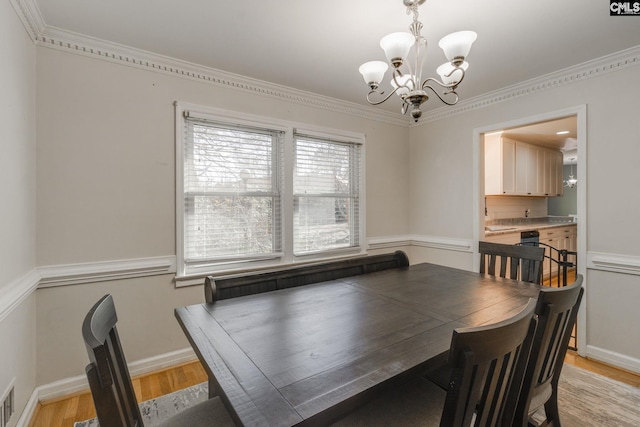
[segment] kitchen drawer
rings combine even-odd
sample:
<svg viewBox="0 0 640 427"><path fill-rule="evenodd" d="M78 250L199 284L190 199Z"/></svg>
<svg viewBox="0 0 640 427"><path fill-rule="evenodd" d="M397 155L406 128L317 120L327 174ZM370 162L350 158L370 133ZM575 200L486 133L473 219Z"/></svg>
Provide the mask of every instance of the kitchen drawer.
<svg viewBox="0 0 640 427"><path fill-rule="evenodd" d="M512 245L519 244L521 239L520 232L515 232L509 233L498 234L490 236L485 236L484 241L495 243L508 244Z"/></svg>

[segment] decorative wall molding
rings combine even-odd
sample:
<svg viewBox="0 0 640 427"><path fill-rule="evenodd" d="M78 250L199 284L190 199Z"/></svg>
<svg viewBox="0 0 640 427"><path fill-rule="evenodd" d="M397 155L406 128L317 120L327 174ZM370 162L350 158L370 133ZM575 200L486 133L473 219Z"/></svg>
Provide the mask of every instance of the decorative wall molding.
<svg viewBox="0 0 640 427"><path fill-rule="evenodd" d="M23 276L4 286L0 291L0 323L17 307L35 291L40 280L40 275L35 268Z"/></svg>
<svg viewBox="0 0 640 427"><path fill-rule="evenodd" d="M403 247L410 246L412 242L410 236L401 235L399 236L392 236L376 237L367 240L368 250L395 249Z"/></svg>
<svg viewBox="0 0 640 427"><path fill-rule="evenodd" d="M473 252L471 240L449 238L445 237L421 235L402 235L398 236L393 236L377 237L368 239L368 249L371 250L398 248L412 246L424 247L438 249L466 252Z"/></svg>
<svg viewBox="0 0 640 427"><path fill-rule="evenodd" d="M613 366L619 367L626 370L640 374L640 360L635 358L590 345L587 345L587 357L592 358Z"/></svg>
<svg viewBox="0 0 640 427"><path fill-rule="evenodd" d="M102 40L52 27L46 25L34 0L10 0L27 31L36 45L61 50L151 71L199 81L296 103L391 124L411 127L418 126L530 94L595 77L627 67L640 64L640 46L635 47L538 77L460 102L454 106L445 106L424 112L423 117L418 124L414 124L406 117L400 114L324 96L242 76Z"/></svg>
<svg viewBox="0 0 640 427"><path fill-rule="evenodd" d="M445 237L433 236L416 235L411 237L411 244L415 246L453 251L466 252L473 252L472 244L471 240L463 239L457 239Z"/></svg>
<svg viewBox="0 0 640 427"><path fill-rule="evenodd" d="M587 252L587 268L592 269L627 274L640 275L640 257L606 253L592 252Z"/></svg>
<svg viewBox="0 0 640 427"><path fill-rule="evenodd" d="M41 278L38 287L42 288L76 284L96 282L175 273L176 269L176 259L174 255L159 257L89 263L38 267L37 269Z"/></svg>
<svg viewBox="0 0 640 427"><path fill-rule="evenodd" d="M22 22L28 34L34 43L35 43L45 26L42 16L36 3L32 0L9 0L15 10L18 17Z"/></svg>
<svg viewBox="0 0 640 427"><path fill-rule="evenodd" d="M513 85L460 102L452 107L441 107L424 113L419 123L411 126L419 126L445 118L492 105L497 103L532 94L551 88L555 88L622 69L627 67L640 65L640 45L628 49L570 67Z"/></svg>

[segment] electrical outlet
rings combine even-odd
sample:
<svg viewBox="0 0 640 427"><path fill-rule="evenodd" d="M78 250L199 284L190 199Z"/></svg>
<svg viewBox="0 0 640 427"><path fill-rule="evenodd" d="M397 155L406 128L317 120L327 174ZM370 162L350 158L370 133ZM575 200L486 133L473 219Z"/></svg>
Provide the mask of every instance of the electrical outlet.
<svg viewBox="0 0 640 427"><path fill-rule="evenodd" d="M6 427L8 424L15 410L15 402L14 391L15 377L11 382L9 386L3 394L2 399L0 405L0 427Z"/></svg>

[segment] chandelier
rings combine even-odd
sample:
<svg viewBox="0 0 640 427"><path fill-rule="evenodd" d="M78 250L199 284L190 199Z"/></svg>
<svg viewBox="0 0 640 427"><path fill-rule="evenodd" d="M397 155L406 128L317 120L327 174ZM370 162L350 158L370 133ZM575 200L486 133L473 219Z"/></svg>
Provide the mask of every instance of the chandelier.
<svg viewBox="0 0 640 427"><path fill-rule="evenodd" d="M387 35L381 39L380 45L392 67L391 84L394 90L384 97L384 91L377 90L388 68L388 63L380 61L370 61L360 66L359 70L370 89L367 95L367 101L374 106L386 102L395 92L402 100L402 115L406 113L411 106L411 115L416 123L423 113L420 108L423 103L428 100L427 89L431 90L442 102L448 105L455 105L458 101L457 87L463 79L469 64L464 60L477 36L474 31L461 31L449 34L440 40L439 45L443 50L448 61L437 68L436 72L440 75L442 81L429 77L422 81L422 69L425 61L427 42L421 34L422 24L418 19L418 7L427 0L402 0L407 9L407 14L413 13L413 23L409 26L410 32L398 32ZM408 56L413 46L413 61L408 61ZM437 91L442 89L442 95Z"/></svg>
<svg viewBox="0 0 640 427"><path fill-rule="evenodd" d="M571 159L570 170L569 179L565 180L564 182L564 186L567 187L572 188L576 187L577 183L577 179L574 177L573 172L573 161L576 159L574 158Z"/></svg>

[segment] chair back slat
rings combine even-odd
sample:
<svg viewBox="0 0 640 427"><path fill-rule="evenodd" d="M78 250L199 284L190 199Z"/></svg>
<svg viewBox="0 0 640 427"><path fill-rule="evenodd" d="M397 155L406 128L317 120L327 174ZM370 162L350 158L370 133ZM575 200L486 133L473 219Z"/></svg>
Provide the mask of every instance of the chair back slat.
<svg viewBox="0 0 640 427"><path fill-rule="evenodd" d="M499 269L499 276L501 277L530 282L540 284L542 279L542 266L544 258L544 248L540 247L528 246L510 245L481 241L479 242L480 264L480 272L489 275L496 276L496 264L498 260L500 264Z"/></svg>
<svg viewBox="0 0 640 427"><path fill-rule="evenodd" d="M545 287L540 290L536 307L536 313L538 317L538 327L532 341L531 353L528 361L519 366L518 370L524 372L521 392L515 405L515 400L510 402L511 408L515 408L514 425L528 426L529 414L540 408L532 408L531 403L533 398L537 396L551 393L552 399L556 399L557 385L570 339L584 291L582 287L583 277L578 274L575 282L569 286L558 288ZM559 420L553 418L558 418L557 409L552 410L545 403L546 414L552 425L559 425Z"/></svg>
<svg viewBox="0 0 640 427"><path fill-rule="evenodd" d="M82 327L82 332L90 362L86 369L99 423L103 427L143 427L143 422L135 395L127 365L116 327L117 317L112 296L106 295L94 305L85 317Z"/></svg>
<svg viewBox="0 0 640 427"><path fill-rule="evenodd" d="M510 396L520 390L522 372L516 369L528 356L534 331L536 327L536 318L534 317L535 301L531 300L527 307L515 316L502 322L486 326L455 329L453 334L449 355L449 365L453 368L441 420L441 426L456 427L468 426L485 427L499 425L506 413L505 406Z"/></svg>

